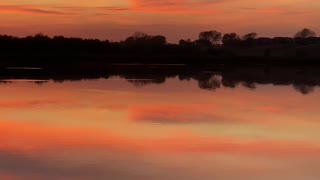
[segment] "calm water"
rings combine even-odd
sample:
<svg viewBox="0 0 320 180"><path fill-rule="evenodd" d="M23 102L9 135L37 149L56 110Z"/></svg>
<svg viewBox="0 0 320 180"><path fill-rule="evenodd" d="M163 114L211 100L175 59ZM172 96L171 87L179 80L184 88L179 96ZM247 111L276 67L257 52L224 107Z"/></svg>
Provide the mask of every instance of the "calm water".
<svg viewBox="0 0 320 180"><path fill-rule="evenodd" d="M254 90L251 85L246 87L240 85L235 88L215 88L201 89L196 80L180 81L175 77L169 78L162 84L150 84L142 86L148 82L148 78L139 81L135 79L126 80L116 77L106 79L71 81L66 81L62 83L37 81L33 82L17 79L12 82L0 84L0 179L100 179L123 180L174 180L178 179L193 180L258 180L280 179L285 180L316 180L320 178L320 92L316 87L311 94L305 95L294 90L294 86L257 85Z"/></svg>

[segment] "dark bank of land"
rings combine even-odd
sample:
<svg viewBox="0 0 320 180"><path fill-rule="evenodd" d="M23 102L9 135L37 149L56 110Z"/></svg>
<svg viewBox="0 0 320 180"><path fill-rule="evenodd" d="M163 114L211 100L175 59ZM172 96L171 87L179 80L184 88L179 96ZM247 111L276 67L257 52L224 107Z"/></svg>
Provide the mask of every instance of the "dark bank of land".
<svg viewBox="0 0 320 180"><path fill-rule="evenodd" d="M61 36L49 37L41 34L20 38L4 35L0 35L0 66L4 67L13 66L65 67L70 66L76 68L84 68L88 66L95 66L98 68L108 63L114 63L123 64L132 63L155 64L186 64L195 66L209 64L224 64L230 66L240 66L281 65L296 66L307 65L312 66L320 64L320 38L316 37L315 33L307 28L295 33L294 37L276 37L272 38L260 37L255 33L250 33L241 37L235 33L222 34L216 31L210 31L200 32L198 40L182 39L177 44L167 43L166 37L159 35L153 36L142 33L136 33L122 41L116 42L111 42L107 40L72 38L68 38Z"/></svg>
<svg viewBox="0 0 320 180"><path fill-rule="evenodd" d="M115 76L120 77L139 87L151 84L162 84L169 78L176 77L182 81L196 80L200 89L213 90L223 87L232 88L242 85L253 90L258 84L289 85L300 93L307 94L314 91L315 87L320 86L320 38L316 37L314 32L305 28L293 37L276 37L272 38L258 37L256 33L250 33L240 38L236 33L223 34L216 31L201 32L198 39L194 41L188 40L180 40L178 44L170 44L163 35L153 36L142 33L136 33L123 41L117 42L104 41L93 39L67 38L62 36L50 37L41 34L20 38L0 34L0 83L8 83L16 79L30 79L39 84L45 83L51 80L55 82L72 81L87 79L108 79Z"/></svg>
<svg viewBox="0 0 320 180"><path fill-rule="evenodd" d="M170 78L177 78L181 81L196 81L200 89L213 91L222 88L235 88L241 86L251 89L255 89L260 85L291 86L297 91L303 94L308 94L313 92L315 88L320 86L320 66L288 66L274 65L270 66L260 65L251 66L245 65L240 66L218 65L201 65L163 64L104 64L100 66L92 66L88 64L84 66L62 66L38 67L10 67L0 68L0 83L6 84L18 80L30 80L37 84L41 85L50 81L61 83L67 81L94 80L99 79L110 79L115 77L124 79L136 87L141 87L153 84L156 85L165 83Z"/></svg>

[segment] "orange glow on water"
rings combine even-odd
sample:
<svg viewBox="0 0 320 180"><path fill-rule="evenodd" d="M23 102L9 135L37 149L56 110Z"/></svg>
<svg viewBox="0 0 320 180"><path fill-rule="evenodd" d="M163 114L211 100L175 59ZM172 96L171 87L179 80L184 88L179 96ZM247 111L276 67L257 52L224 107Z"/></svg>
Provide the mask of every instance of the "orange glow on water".
<svg viewBox="0 0 320 180"><path fill-rule="evenodd" d="M50 82L39 85L28 82L17 82L0 85L0 159L0 177L16 179L23 177L43 179L54 174L61 178L94 177L108 179L131 179L140 174L136 179L161 179L165 173L171 180L180 177L184 179L211 179L218 176L222 179L244 178L251 175L257 178L266 172L268 179L278 177L281 171L283 180L305 177L310 173L310 168L317 172L319 166L320 138L318 117L320 116L318 106L319 90L306 97L296 92L290 87L275 87L266 85L259 87L254 91L240 87L236 89L223 89L212 92L199 89L196 81L180 82L176 79L170 79L160 86L152 85L137 89L124 80L103 80L56 83ZM117 171L122 172L118 174L109 173Z"/></svg>
<svg viewBox="0 0 320 180"><path fill-rule="evenodd" d="M90 150L102 149L106 151L113 151L131 153L208 153L227 153L244 154L274 155L289 156L287 155L300 156L318 156L320 152L320 146L315 142L272 140L253 140L235 137L201 137L194 135L182 134L178 134L167 137L152 137L152 133L149 138L134 138L118 134L117 133L85 128L55 128L26 123L11 123L8 121L2 121L0 129L1 131L1 151L7 151L33 153L39 151L73 149L92 149Z"/></svg>

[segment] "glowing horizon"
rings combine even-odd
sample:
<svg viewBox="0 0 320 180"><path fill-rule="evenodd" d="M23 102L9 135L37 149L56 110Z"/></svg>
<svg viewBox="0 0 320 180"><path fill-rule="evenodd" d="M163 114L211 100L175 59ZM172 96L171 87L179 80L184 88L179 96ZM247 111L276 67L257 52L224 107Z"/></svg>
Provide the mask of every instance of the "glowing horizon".
<svg viewBox="0 0 320 180"><path fill-rule="evenodd" d="M27 3L16 0L4 0L0 5L0 19L2 23L0 26L0 34L6 34L18 36L23 36L32 35L38 33L43 33L50 36L59 35L87 38L92 38L107 39L116 41L121 40L137 31L141 31L153 35L160 34L166 36L169 42L176 42L180 39L195 39L200 31L209 30L214 29L225 33L234 32L241 34L252 32L256 32L261 36L292 36L294 33L303 28L309 28L315 31L320 31L320 26L316 24L320 16L318 12L320 6L320 2L308 0L261 0L257 2L253 0L167 0L160 1L152 0L121 0L117 1L113 0L104 1L100 0L86 1L77 1L73 0L67 1L58 0L56 1L48 0L44 1L32 0Z"/></svg>

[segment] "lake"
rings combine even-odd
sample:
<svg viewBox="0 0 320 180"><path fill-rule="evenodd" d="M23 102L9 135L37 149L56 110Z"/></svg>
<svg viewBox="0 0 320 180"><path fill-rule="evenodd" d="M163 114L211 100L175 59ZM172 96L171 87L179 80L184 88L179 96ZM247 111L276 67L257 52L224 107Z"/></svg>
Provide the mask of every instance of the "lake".
<svg viewBox="0 0 320 180"><path fill-rule="evenodd" d="M80 78L75 76L65 79L52 75L39 75L40 68L29 69L25 68L23 76L3 75L0 85L0 179L85 179L140 180L174 180L178 179L189 180L228 180L232 179L247 180L268 180L272 179L293 180L315 180L320 178L320 93L313 76L308 76L310 80L303 84L300 77L293 80L284 76L276 80L267 74L268 80L254 80L255 76L245 81L240 80L242 76L230 76L210 70L201 71L202 77L196 73L190 78L182 73L178 75L170 72L165 76L151 76L158 72L154 66L148 75L142 73L146 71L129 71L131 76L118 73L109 74L104 76ZM17 67L5 71L20 71ZM301 74L301 71L294 71L294 74Z"/></svg>

